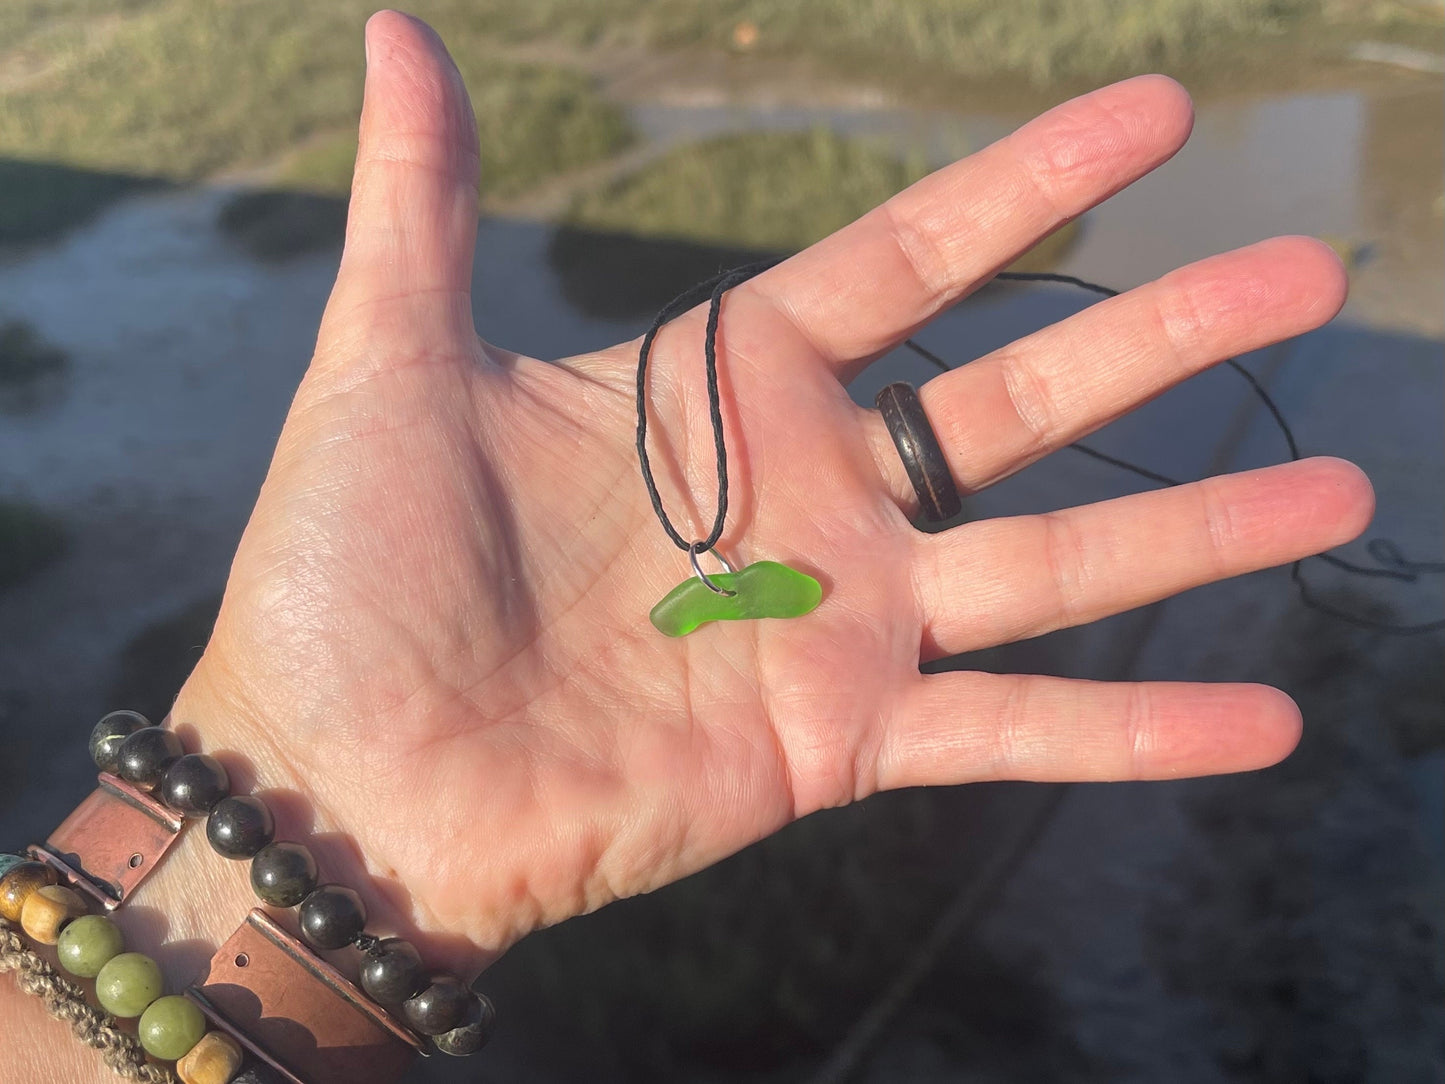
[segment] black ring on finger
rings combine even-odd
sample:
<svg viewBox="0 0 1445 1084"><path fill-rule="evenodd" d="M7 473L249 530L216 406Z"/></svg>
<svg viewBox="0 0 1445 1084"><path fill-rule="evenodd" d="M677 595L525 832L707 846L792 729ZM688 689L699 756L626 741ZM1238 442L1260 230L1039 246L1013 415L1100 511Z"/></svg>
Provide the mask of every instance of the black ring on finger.
<svg viewBox="0 0 1445 1084"><path fill-rule="evenodd" d="M961 499L942 449L913 386L905 382L895 382L884 387L876 396L875 403L883 418L917 496L924 516L932 523L955 517L962 509Z"/></svg>

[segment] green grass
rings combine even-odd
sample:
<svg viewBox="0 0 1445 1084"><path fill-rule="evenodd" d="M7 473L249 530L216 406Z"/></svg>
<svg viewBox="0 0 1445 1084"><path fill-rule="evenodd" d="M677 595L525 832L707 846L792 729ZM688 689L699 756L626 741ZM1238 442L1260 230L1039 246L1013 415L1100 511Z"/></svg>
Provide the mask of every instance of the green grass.
<svg viewBox="0 0 1445 1084"><path fill-rule="evenodd" d="M549 67L515 66L472 89L483 161L482 194L502 197L517 196L532 186L616 153L632 136L617 109L600 102L579 73ZM338 244L344 235L347 208L342 198L349 192L358 140L353 126L311 140L281 161L270 189L239 194L224 206L219 221L220 228L259 259L277 261Z"/></svg>
<svg viewBox="0 0 1445 1084"><path fill-rule="evenodd" d="M58 520L34 505L21 501L0 499L0 590L13 586L41 569L63 554L66 542L66 533Z"/></svg>
<svg viewBox="0 0 1445 1084"><path fill-rule="evenodd" d="M459 63L476 103L483 155L483 193L506 198L616 153L632 137L625 119L580 70L592 53L627 44L659 49L736 49L738 26L756 28L748 50L789 60L813 59L852 79L885 77L922 95L960 79L1010 87L1105 79L1146 69L1230 72L1239 55L1278 62L1291 53L1307 64L1338 45L1342 26L1439 45L1440 16L1395 0L1014 0L792 0L785 4L761 0L486 0L418 0L408 7L437 27ZM348 186L363 72L361 29L376 0L296 4L286 0L12 0L0 4L0 243L41 239L84 217L146 177L189 183L231 169L279 164L278 183L318 194L342 194ZM774 226L749 226L771 245L808 234L826 215L784 192ZM15 170L69 167L66 184L50 185ZM861 159L871 172L852 186L862 192L893 170ZM514 56L521 42L548 63L522 63ZM830 202L830 209L849 203L851 191ZM791 227L783 218L793 211L804 217ZM788 161L816 166L793 152Z"/></svg>
<svg viewBox="0 0 1445 1084"><path fill-rule="evenodd" d="M717 269L773 253L797 251L858 218L929 172L921 156L899 157L864 140L846 138L821 128L801 133L767 132L740 133L680 147L630 174L577 197L554 243L553 264L572 262L575 266L562 269L570 297L588 311L617 314L654 308L676 291L676 283L706 277ZM1081 228L1073 221L1015 262L1018 270L1045 270L1055 266L1077 241ZM671 293L639 292L631 287L649 263L670 269ZM618 265L629 264L626 275L618 276Z"/></svg>
<svg viewBox="0 0 1445 1084"><path fill-rule="evenodd" d="M824 128L802 133L745 133L680 147L637 172L579 198L567 218L570 225L600 231L620 231L742 247L785 251L801 248L844 225L927 173L922 158L904 160L861 141L846 139Z"/></svg>
<svg viewBox="0 0 1445 1084"><path fill-rule="evenodd" d="M1201 73L1250 52L1258 63L1270 59L1258 48L1262 40L1291 37L1291 51L1335 48L1336 31L1395 34L1440 28L1439 14L1407 0L1116 0L846 0L714 0L706 5L689 0L603 0L582 5L571 0L517 0L480 6L475 18L492 33L517 40L562 40L582 47L631 40L659 48L705 45L737 49L737 28L748 23L757 32L751 51L789 58L812 57L846 74L892 75L896 84L916 87L938 77L977 81L1017 77L1036 85L1072 80L1099 81L1147 70L1188 70Z"/></svg>
<svg viewBox="0 0 1445 1084"><path fill-rule="evenodd" d="M364 69L361 29L374 0L347 0L299 6L277 0L159 0L103 3L98 0L31 0L18 10L3 4L0 27L0 159L31 163L59 163L97 173L194 181L236 167L265 164L299 148L282 181L317 191L338 192L347 186ZM627 141L630 133L618 110L597 96L586 77L575 71L509 61L479 29L465 0L436 0L415 5L446 37L475 99L484 151L484 192L515 193L552 175L612 154ZM25 213L24 221L78 214L72 198Z"/></svg>
<svg viewBox="0 0 1445 1084"><path fill-rule="evenodd" d="M539 182L587 165L616 153L630 142L633 136L619 110L598 98L585 77L573 70L533 65L504 65L492 68L485 79L469 80L483 161L482 192L489 195L516 196ZM295 151L282 165L275 180L282 185L319 193L342 194L348 192L357 145L354 125L326 135Z"/></svg>
<svg viewBox="0 0 1445 1084"><path fill-rule="evenodd" d="M756 51L927 77L942 73L976 79L1018 75L1038 83L1066 77L1101 79L1145 68L1177 66L1267 37L1348 21L1388 27L1438 25L1439 19L1395 1L1327 4L1319 0L1053 0L789 0L717 0L705 6L693 0L419 0L408 7L433 23L448 42L476 99L489 178L503 189L612 153L626 136L626 125L577 72L509 60L508 47L520 41L541 43L562 58L598 45L632 42L658 47L729 46L740 22L757 26ZM283 0L21 0L0 6L0 155L190 181L234 165L261 162L319 136L343 139L297 170L332 187L345 168L344 133L354 125L363 69L361 26L376 0L337 0L300 6Z"/></svg>
<svg viewBox="0 0 1445 1084"><path fill-rule="evenodd" d="M565 0L541 0L517 26L517 33L553 34L570 27L581 36L604 39L616 34L616 24L646 10L641 33L653 44L731 43L734 28L745 20L757 27L756 51L784 55L807 54L843 63L865 63L870 69L885 65L913 66L975 78L1018 74L1038 83L1073 75L1104 77L1140 68L1179 62L1208 42L1227 37L1283 30L1289 22L1319 11L1318 0L1131 0L1125 5L1112 0L910 0L792 0L784 5L768 0L719 0L704 6L677 0L612 0L608 17L592 6L590 20L582 21Z"/></svg>
<svg viewBox="0 0 1445 1084"><path fill-rule="evenodd" d="M905 160L863 141L847 139L823 128L801 133L759 132L730 135L676 148L634 172L578 196L551 241L548 256L569 302L583 312L602 317L631 317L654 311L676 294L683 284L707 278L722 267L743 265L768 255L798 250L855 219L928 172L921 158Z"/></svg>

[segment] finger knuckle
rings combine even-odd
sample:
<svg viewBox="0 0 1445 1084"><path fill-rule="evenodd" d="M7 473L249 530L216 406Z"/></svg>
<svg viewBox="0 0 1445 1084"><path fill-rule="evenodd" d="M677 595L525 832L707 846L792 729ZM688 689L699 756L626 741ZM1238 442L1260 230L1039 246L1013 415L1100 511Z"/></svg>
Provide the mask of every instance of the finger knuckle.
<svg viewBox="0 0 1445 1084"><path fill-rule="evenodd" d="M1216 579L1231 575L1233 562L1231 556L1240 547L1242 527L1231 503L1225 496L1218 481L1212 479L1199 484L1198 495L1204 530L1206 558L1209 562L1211 577Z"/></svg>
<svg viewBox="0 0 1445 1084"><path fill-rule="evenodd" d="M1022 437L1021 451L1026 455L1037 455L1047 450L1060 427L1055 395L1047 380L1037 368L1019 356L1009 353L1005 353L997 357L998 369L1008 403L1018 422Z"/></svg>
<svg viewBox="0 0 1445 1084"><path fill-rule="evenodd" d="M917 216L903 213L893 200L882 205L889 236L925 301L925 307L930 311L951 295L954 288L954 276L951 271L951 260L942 245L941 237L955 235L952 231L933 230L917 220Z"/></svg>
<svg viewBox="0 0 1445 1084"><path fill-rule="evenodd" d="M1059 621L1066 625L1078 623L1085 616L1085 604L1092 576L1087 555L1087 545L1069 516L1057 513L1041 515L1043 565L1048 571L1052 597L1052 607Z"/></svg>
<svg viewBox="0 0 1445 1084"><path fill-rule="evenodd" d="M1057 217L1069 217L1083 209L1081 203L1093 194L1102 167L1118 156L1121 147L1130 142L1126 127L1118 116L1097 103L1083 100L1061 109L1053 118L1042 139L1030 139L1019 159L1019 174L1037 199Z"/></svg>
<svg viewBox="0 0 1445 1084"><path fill-rule="evenodd" d="M1153 751L1154 731L1152 724L1153 708L1153 696L1148 685L1141 682L1126 686L1121 724L1123 740L1120 745L1120 763L1118 773L1122 778L1133 778L1142 774L1142 768L1149 760Z"/></svg>

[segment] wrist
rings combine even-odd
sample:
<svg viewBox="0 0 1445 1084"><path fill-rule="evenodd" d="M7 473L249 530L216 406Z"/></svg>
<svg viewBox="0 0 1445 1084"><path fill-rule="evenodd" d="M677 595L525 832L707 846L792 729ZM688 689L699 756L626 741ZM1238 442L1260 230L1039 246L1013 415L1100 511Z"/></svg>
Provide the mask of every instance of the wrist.
<svg viewBox="0 0 1445 1084"><path fill-rule="evenodd" d="M463 966L453 938L422 925L410 893L386 891L392 885L356 841L364 825L348 825L309 783L304 757L283 757L250 700L237 694L235 682L216 680L226 672L201 666L171 709L170 725L186 745L204 747L232 773L230 794L257 798L275 819L271 845L252 829L242 829L240 848L224 834L242 804L222 802L206 819L206 830L192 830L188 855L237 868L242 875L206 882L206 891L231 902L244 897L225 926L215 929L215 909L204 901L190 904L198 931L229 942L215 958L204 993L232 999L233 982L249 985L232 963L268 954L288 942L275 927L302 940L283 952L294 975L283 983L250 988L261 999L255 1039L307 1077L324 1069L354 1079L389 1080L424 1043L452 1056L475 1053L487 1042L495 1016L488 999L469 991L470 959ZM320 983L339 993L347 981L365 988L360 1016L347 1025L330 1012L295 1014L290 1028L265 1039L263 1020L278 1013L292 1020L298 987L319 980L314 957L322 957L335 968ZM296 1028L333 1039L324 1058L294 1048L295 1058L311 1058L311 1069L287 1055ZM251 908L267 901L271 924L237 926ZM341 807L353 811L367 808L365 794ZM241 1013L255 1013L256 997L247 997ZM256 759L237 751L233 745L256 750ZM171 903L187 886L172 884ZM269 780L290 782L289 788L267 787ZM221 1014L237 1020L222 1000ZM194 866L189 861L176 867L183 874ZM391 1054L376 1045L384 1036ZM247 861L224 857L245 852ZM175 802L167 775L167 799Z"/></svg>
<svg viewBox="0 0 1445 1084"><path fill-rule="evenodd" d="M412 941L429 965L469 980L499 956L508 943L486 937L480 945L417 903L417 885L407 883L388 862L376 858L361 841L370 825L354 823L368 803L349 792L340 803L328 789L356 787L310 766L344 754L335 750L312 750L304 736L317 721L288 717L283 706L253 692L262 683L250 681L208 652L178 695L167 724L178 733L188 751L206 752L227 768L233 795L251 794L265 802L275 818L275 840L304 844L316 860L319 883L338 883L358 892L366 908L366 931ZM249 861L228 860L213 851L206 840L203 819L192 820L175 849L185 848L186 861L173 864L170 877L162 867L151 878L166 898L186 895L187 880L199 866L217 867L202 884L226 909L212 944L218 944L237 927L252 907L265 906L250 888ZM345 949L321 954L351 978L356 977L355 953ZM296 931L295 908L265 907L290 932ZM200 912L213 909L209 900L193 904Z"/></svg>

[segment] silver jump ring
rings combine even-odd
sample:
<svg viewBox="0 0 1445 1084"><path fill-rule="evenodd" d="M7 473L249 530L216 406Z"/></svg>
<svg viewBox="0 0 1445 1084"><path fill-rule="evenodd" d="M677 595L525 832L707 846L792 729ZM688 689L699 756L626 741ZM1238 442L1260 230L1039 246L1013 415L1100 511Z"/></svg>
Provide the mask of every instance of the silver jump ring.
<svg viewBox="0 0 1445 1084"><path fill-rule="evenodd" d="M696 541L688 547L689 560L694 574L709 590L723 597L733 597L737 595L736 591L724 588L716 584L703 572L698 559L700 552L710 552L715 559L721 564L727 573L732 573L736 571L728 560L711 547L707 546L701 541Z"/></svg>

